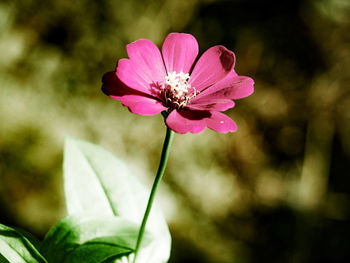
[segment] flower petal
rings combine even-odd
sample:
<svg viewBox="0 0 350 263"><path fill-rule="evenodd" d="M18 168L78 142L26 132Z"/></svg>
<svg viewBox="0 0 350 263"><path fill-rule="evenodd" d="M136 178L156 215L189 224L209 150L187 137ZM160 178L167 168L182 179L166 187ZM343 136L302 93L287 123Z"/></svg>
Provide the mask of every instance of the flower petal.
<svg viewBox="0 0 350 263"><path fill-rule="evenodd" d="M206 119L206 123L208 127L209 128L215 131L223 133L231 132L235 132L237 129L237 127L235 123L231 118L224 114L219 112L211 112L211 117Z"/></svg>
<svg viewBox="0 0 350 263"><path fill-rule="evenodd" d="M124 84L133 89L142 92L152 95L152 91L150 88L150 84L137 70L137 68L131 60L127 59L119 59L116 71L117 76Z"/></svg>
<svg viewBox="0 0 350 263"><path fill-rule="evenodd" d="M181 71L185 73L189 73L198 54L198 43L196 39L192 35L183 33L171 33L165 39L162 47L162 51L165 64L168 72L172 72L176 71L178 73Z"/></svg>
<svg viewBox="0 0 350 263"><path fill-rule="evenodd" d="M206 51L200 58L196 64L191 74L189 82L193 87L200 91L208 87L226 77L229 72L231 72L234 66L235 58L234 53L222 46L214 46Z"/></svg>
<svg viewBox="0 0 350 263"><path fill-rule="evenodd" d="M150 95L132 89L127 86L122 82L119 79L116 75L115 71L111 72L109 72L105 73L102 79L103 84L102 87L102 91L108 96L114 99L120 100L121 96L128 95L135 95L148 96Z"/></svg>
<svg viewBox="0 0 350 263"><path fill-rule="evenodd" d="M159 113L167 109L160 101L155 100L155 99L142 96L134 95L125 95L120 98L121 103L125 106L127 106L132 113L142 115L154 115Z"/></svg>
<svg viewBox="0 0 350 263"><path fill-rule="evenodd" d="M254 81L250 77L242 76L238 76L234 71L225 78L211 86L203 91L194 98L192 100L193 103L197 103L202 100L221 99L238 99L246 97L250 95L254 92Z"/></svg>
<svg viewBox="0 0 350 263"><path fill-rule="evenodd" d="M151 95L155 95L154 90L158 88L164 81L166 74L165 67L159 50L155 44L150 41L145 39L141 39L131 43L127 45L127 52L130 59L123 59L119 60L117 68L117 75L120 80L125 84L130 87L136 90L147 93Z"/></svg>
<svg viewBox="0 0 350 263"><path fill-rule="evenodd" d="M166 72L161 54L158 48L154 43L146 39L142 39L128 44L126 48L129 58L133 61L142 75L147 81L148 83L155 82L163 82L166 75Z"/></svg>
<svg viewBox="0 0 350 263"><path fill-rule="evenodd" d="M189 108L195 110L214 111L226 111L226 110L234 107L236 105L235 104L232 100L222 99L211 99L209 100L201 100L194 103L191 103L186 106Z"/></svg>
<svg viewBox="0 0 350 263"><path fill-rule="evenodd" d="M195 111L185 110L178 112L177 110L173 110L169 115L166 120L167 125L174 131L178 133L182 133L183 134L189 132L194 133L198 133L202 131L206 128L206 118L210 117L210 113L209 112L201 111Z"/></svg>

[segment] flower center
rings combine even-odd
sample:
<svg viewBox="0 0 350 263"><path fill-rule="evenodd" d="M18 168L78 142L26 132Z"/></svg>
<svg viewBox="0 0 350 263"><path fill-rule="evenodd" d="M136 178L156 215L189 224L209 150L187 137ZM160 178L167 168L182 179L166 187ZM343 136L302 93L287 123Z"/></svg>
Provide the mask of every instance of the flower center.
<svg viewBox="0 0 350 263"><path fill-rule="evenodd" d="M178 73L174 71L167 74L164 84L161 87L160 92L165 100L165 105L172 109L177 108L175 109L180 109L186 106L190 100L196 96L200 92L191 86L188 82L191 76L187 73L180 72Z"/></svg>

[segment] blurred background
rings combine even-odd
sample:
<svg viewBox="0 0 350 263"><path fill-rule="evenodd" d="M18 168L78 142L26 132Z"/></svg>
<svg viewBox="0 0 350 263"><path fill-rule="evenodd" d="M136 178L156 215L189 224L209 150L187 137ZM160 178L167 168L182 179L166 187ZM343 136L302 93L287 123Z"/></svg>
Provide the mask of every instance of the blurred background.
<svg viewBox="0 0 350 263"><path fill-rule="evenodd" d="M170 262L227 263L284 262L303 263L350 262L350 40L350 2L346 0L297 0L291 1L261 0L168 0L164 1L62 0L1 0L0 8L0 223L20 227L42 238L51 226L66 214L63 197L62 174L63 143L66 136L78 137L101 145L126 162L145 184L150 186L157 168L165 132L161 116L144 117L131 114L117 101L110 99L100 91L102 74L114 69L118 59L126 57L125 44L140 38L148 38L160 46L169 32L189 32L198 39L201 53L211 46L221 44L234 51L237 59L236 70L240 75L251 76L256 82L254 95L237 102L236 107L226 112L238 123L237 133L219 134L208 129L199 134L175 135L167 170L157 197L168 221L173 240Z"/></svg>

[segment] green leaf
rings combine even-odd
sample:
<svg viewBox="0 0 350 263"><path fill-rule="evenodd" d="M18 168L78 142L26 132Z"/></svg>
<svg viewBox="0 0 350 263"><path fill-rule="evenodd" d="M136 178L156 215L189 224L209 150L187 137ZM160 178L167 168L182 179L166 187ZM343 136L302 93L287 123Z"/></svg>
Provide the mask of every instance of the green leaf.
<svg viewBox="0 0 350 263"><path fill-rule="evenodd" d="M94 217L87 215L75 215L66 217L60 221L50 230L46 236L41 249L42 252L49 262L70 263L82 262L87 263L98 262L102 262L112 257L120 257L132 253L138 233L138 226L134 223L128 221L122 218L113 216L101 217ZM144 243L149 244L151 238L148 233Z"/></svg>
<svg viewBox="0 0 350 263"><path fill-rule="evenodd" d="M73 139L67 139L65 144L64 159L64 183L67 209L69 215L82 213L97 214L102 216L107 215L114 215L122 217L140 225L144 214L150 190L145 188L129 170L123 162L115 157L109 152L98 146L84 141ZM154 203L147 225L147 230L151 233L154 238L147 248L142 249L138 258L138 263L162 263L167 261L170 255L171 239L169 231L165 220L159 208Z"/></svg>
<svg viewBox="0 0 350 263"><path fill-rule="evenodd" d="M40 263L47 263L47 262L32 243L23 235L18 231L14 229L4 225L0 224L0 262L23 263L21 262Z"/></svg>

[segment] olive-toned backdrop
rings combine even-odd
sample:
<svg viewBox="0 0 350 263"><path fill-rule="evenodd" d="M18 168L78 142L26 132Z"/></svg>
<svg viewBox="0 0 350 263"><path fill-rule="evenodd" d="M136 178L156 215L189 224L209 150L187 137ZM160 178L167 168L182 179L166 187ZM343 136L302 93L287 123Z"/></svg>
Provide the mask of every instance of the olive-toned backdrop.
<svg viewBox="0 0 350 263"><path fill-rule="evenodd" d="M253 77L256 83L254 95L236 102L236 107L227 112L238 124L238 132L224 135L207 130L199 134L175 135L167 170L157 198L166 216L173 238L173 246L170 262L213 263L332 263L349 262L350 258L350 43L350 4L345 0L284 1L270 0L231 0L169 0L165 1L119 0L50 0L1 0L0 8L0 222L34 232L40 239L56 221L65 215L62 184L62 157L64 137L72 136L98 143L126 162L145 184L151 185L158 163L165 130L161 116L146 117L134 115L115 101L100 92L102 74L114 69L118 59L126 57L125 44L140 38L148 38L160 46L169 32L189 32L199 40L201 53L211 46L221 44L236 52L236 73Z"/></svg>

